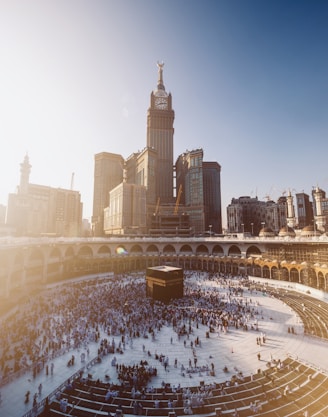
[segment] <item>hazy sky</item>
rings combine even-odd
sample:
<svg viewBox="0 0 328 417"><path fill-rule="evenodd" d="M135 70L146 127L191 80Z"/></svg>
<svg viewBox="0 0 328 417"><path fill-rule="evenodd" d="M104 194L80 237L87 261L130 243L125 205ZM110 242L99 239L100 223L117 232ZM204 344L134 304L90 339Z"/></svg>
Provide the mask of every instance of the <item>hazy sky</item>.
<svg viewBox="0 0 328 417"><path fill-rule="evenodd" d="M69 188L74 171L74 189L80 191L84 207L84 218L92 215L94 155L103 151L121 154L124 158L146 146L146 118L151 92L157 85L157 61L164 61L164 83L167 91L172 93L175 116L174 152L176 157L184 151L203 147L205 161L217 161L221 165L222 213L233 197L248 195L264 200L267 195L276 200L284 190L311 193L312 186L318 185L328 192L328 2L324 0L295 1L247 0L87 0L0 0L0 134L1 142L0 165L0 203L6 205L9 193L16 191L20 176L20 164L27 152L32 166L30 183Z"/></svg>

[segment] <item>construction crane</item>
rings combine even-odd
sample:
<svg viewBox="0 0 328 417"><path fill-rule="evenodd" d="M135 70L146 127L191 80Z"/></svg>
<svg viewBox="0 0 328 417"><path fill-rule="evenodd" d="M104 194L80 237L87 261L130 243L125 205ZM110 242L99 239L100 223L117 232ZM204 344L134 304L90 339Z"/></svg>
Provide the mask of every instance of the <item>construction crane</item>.
<svg viewBox="0 0 328 417"><path fill-rule="evenodd" d="M174 215L177 215L178 214L178 210L180 202L182 191L182 184L180 184L176 200L176 202L174 210Z"/></svg>
<svg viewBox="0 0 328 417"><path fill-rule="evenodd" d="M70 190L73 190L74 188L74 171L71 175L71 179Z"/></svg>
<svg viewBox="0 0 328 417"><path fill-rule="evenodd" d="M160 197L158 197L156 206L154 214L156 216L158 215L160 203Z"/></svg>

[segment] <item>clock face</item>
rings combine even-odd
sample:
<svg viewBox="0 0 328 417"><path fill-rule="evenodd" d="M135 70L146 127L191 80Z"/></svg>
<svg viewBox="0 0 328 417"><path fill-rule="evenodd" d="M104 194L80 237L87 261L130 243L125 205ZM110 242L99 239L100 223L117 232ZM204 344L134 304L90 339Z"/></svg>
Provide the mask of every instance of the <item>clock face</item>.
<svg viewBox="0 0 328 417"><path fill-rule="evenodd" d="M164 110L168 108L168 105L167 98L163 97L158 97L156 98L155 99L155 105L156 109Z"/></svg>

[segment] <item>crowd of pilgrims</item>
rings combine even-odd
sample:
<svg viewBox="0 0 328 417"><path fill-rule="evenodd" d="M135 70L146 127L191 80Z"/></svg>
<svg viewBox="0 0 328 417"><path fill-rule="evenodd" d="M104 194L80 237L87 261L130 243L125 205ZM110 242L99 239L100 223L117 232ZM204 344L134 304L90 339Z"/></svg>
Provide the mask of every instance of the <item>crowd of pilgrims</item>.
<svg viewBox="0 0 328 417"><path fill-rule="evenodd" d="M0 377L4 379L18 371L30 369L34 376L46 367L48 371L54 358L71 350L82 348L87 349L90 342L99 342L98 354L123 353L128 342L132 347L133 339L142 337L155 339L163 326L172 326L179 339L187 334L191 348L201 344L199 338L192 339L193 328L203 324L209 332L227 332L230 325L245 330L256 329L257 323L258 306L249 299L241 297L245 283L241 278L237 282L226 276L201 272L185 272L184 297L173 301L167 305L146 297L146 285L144 276L120 275L110 279L99 277L95 279L67 284L50 288L38 296L30 299L0 323ZM134 368L122 365L116 368L120 380L133 382L135 378L145 386L156 372L156 368L151 368L144 364L139 364ZM194 361L189 360L189 373L202 368L195 357ZM204 285L204 279L216 281L217 285ZM114 336L119 336L119 343L114 341Z"/></svg>

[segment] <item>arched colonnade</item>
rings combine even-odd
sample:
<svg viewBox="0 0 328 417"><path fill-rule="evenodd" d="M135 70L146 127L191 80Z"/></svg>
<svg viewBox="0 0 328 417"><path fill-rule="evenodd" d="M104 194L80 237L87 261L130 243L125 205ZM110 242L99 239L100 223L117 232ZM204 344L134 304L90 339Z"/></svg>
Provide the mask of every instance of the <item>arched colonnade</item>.
<svg viewBox="0 0 328 417"><path fill-rule="evenodd" d="M10 297L11 293L18 288L30 287L88 274L98 274L106 272L124 273L162 264L168 264L181 267L185 269L204 270L215 273L223 273L229 275L246 275L301 283L319 289L328 291L328 269L326 265L315 265L311 266L305 263L300 264L274 261L264 259L260 256L265 250L265 243L261 242L256 243L244 241L236 242L199 241L179 239L175 240L165 239L119 239L113 240L79 239L71 241L59 240L38 240L22 244L4 246L0 247L0 297Z"/></svg>

